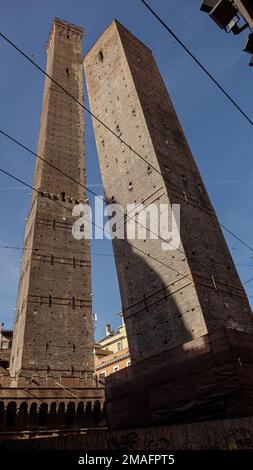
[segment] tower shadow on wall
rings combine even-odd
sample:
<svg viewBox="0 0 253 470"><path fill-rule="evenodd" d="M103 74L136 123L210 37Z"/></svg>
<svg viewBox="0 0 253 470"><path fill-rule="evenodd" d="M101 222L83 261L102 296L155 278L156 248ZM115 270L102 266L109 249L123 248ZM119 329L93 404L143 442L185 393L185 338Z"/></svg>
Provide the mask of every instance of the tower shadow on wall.
<svg viewBox="0 0 253 470"><path fill-rule="evenodd" d="M180 273L175 267L175 256L183 258L184 254L177 250L169 251L163 251L161 247L161 240L153 240L149 238L150 234L147 230L147 239L141 240L113 240L113 246L122 304L122 311L125 323L132 365L147 358L192 340L194 336L192 330L187 326L186 318L187 314L194 315L198 307L197 295L193 308L192 291L193 287L192 281L186 273ZM137 246L135 250L133 245Z"/></svg>

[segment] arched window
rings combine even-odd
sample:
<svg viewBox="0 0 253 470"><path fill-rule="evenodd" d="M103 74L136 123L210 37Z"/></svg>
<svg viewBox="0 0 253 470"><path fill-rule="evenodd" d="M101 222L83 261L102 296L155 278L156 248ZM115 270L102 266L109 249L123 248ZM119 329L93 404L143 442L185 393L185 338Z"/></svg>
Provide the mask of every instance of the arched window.
<svg viewBox="0 0 253 470"><path fill-rule="evenodd" d="M67 427L72 426L74 424L75 420L75 404L74 402L70 402L67 407L66 415L65 419L65 423Z"/></svg>
<svg viewBox="0 0 253 470"><path fill-rule="evenodd" d="M25 430L26 428L28 416L28 403L26 402L22 402L19 408L18 415L17 424L19 429L21 430Z"/></svg>
<svg viewBox="0 0 253 470"><path fill-rule="evenodd" d="M29 412L29 427L33 428L37 423L37 403L32 403Z"/></svg>
<svg viewBox="0 0 253 470"><path fill-rule="evenodd" d="M38 423L39 426L46 426L48 417L48 404L46 403L42 403L40 406L39 410Z"/></svg>
<svg viewBox="0 0 253 470"><path fill-rule="evenodd" d="M84 408L84 404L83 402L79 402L77 407L76 418L77 425L82 427L82 425L84 422L85 411Z"/></svg>
<svg viewBox="0 0 253 470"><path fill-rule="evenodd" d="M48 417L48 427L52 428L56 425L57 417L57 407L56 402L53 402L51 405Z"/></svg>
<svg viewBox="0 0 253 470"><path fill-rule="evenodd" d="M2 400L0 403L0 430L4 428L4 403Z"/></svg>
<svg viewBox="0 0 253 470"><path fill-rule="evenodd" d="M93 407L92 420L94 424L98 424L100 422L101 418L101 405L99 401L97 400L94 405Z"/></svg>
<svg viewBox="0 0 253 470"><path fill-rule="evenodd" d="M85 409L85 421L87 422L91 422L92 420L92 404L89 400L89 402L87 402Z"/></svg>
<svg viewBox="0 0 253 470"><path fill-rule="evenodd" d="M62 401L59 405L58 409L57 422L58 426L60 427L64 427L65 421L65 403L63 402Z"/></svg>
<svg viewBox="0 0 253 470"><path fill-rule="evenodd" d="M15 402L9 402L7 406L6 413L5 423L7 428L9 428L14 427L16 420L16 415L17 407Z"/></svg>

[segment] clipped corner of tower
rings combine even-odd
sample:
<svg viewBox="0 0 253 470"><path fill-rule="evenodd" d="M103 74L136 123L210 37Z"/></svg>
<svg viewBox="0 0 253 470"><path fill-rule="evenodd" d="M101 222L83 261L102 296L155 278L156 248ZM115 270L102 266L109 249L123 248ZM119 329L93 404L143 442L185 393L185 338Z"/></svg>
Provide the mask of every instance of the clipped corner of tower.
<svg viewBox="0 0 253 470"><path fill-rule="evenodd" d="M83 61L84 67L88 65L90 61L94 60L92 57L94 49L96 51L97 48L103 45L107 38L109 34L110 36L110 31L115 29L115 27L118 31L119 26L121 26L118 20L114 18L115 19L112 19L108 25L93 44L84 56ZM100 56L101 60L102 56Z"/></svg>

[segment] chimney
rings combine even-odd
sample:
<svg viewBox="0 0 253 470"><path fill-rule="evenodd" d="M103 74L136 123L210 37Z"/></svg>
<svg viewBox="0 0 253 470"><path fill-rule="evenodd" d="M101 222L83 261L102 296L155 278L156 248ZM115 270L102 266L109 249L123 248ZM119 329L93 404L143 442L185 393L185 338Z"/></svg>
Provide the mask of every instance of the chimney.
<svg viewBox="0 0 253 470"><path fill-rule="evenodd" d="M106 324L106 336L109 336L111 333L111 325L110 324Z"/></svg>

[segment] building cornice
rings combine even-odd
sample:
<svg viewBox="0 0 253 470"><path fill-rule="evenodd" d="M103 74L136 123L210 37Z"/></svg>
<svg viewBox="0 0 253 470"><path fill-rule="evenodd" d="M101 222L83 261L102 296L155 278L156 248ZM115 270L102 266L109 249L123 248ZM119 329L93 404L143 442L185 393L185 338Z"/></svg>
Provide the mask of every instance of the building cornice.
<svg viewBox="0 0 253 470"><path fill-rule="evenodd" d="M125 359L130 358L130 355L131 354L127 353L123 355L115 358L114 359L104 363L100 365L95 367L95 371L97 371L103 369L104 369L109 366L115 364L120 361Z"/></svg>

